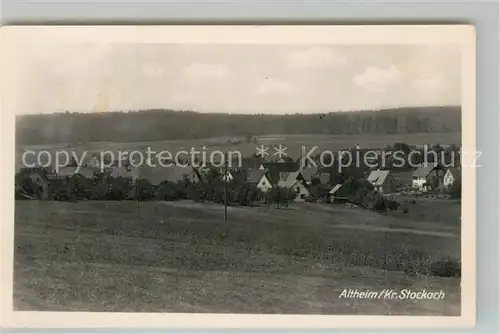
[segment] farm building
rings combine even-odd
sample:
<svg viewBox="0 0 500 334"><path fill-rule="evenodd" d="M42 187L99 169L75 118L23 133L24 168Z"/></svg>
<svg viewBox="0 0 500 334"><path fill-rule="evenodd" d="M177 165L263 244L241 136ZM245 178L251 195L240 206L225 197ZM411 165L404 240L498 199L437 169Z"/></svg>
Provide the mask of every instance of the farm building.
<svg viewBox="0 0 500 334"><path fill-rule="evenodd" d="M444 176L443 183L444 187L448 188L452 186L456 181L460 180L461 176L461 171L459 167L456 167L452 168L448 168Z"/></svg>
<svg viewBox="0 0 500 334"><path fill-rule="evenodd" d="M221 179L225 181L229 181L228 182L234 179L233 173L229 170L225 171L223 170L221 173Z"/></svg>
<svg viewBox="0 0 500 334"><path fill-rule="evenodd" d="M391 174L389 170L375 170L370 173L367 179L373 186L375 190L382 194L392 193L396 191L396 186L394 178Z"/></svg>
<svg viewBox="0 0 500 334"><path fill-rule="evenodd" d="M280 177L280 181L278 182L278 186L284 188L292 189L296 194L296 201L304 201L310 194L306 184L300 172L293 172L289 173L283 173Z"/></svg>
<svg viewBox="0 0 500 334"><path fill-rule="evenodd" d="M422 164L412 175L412 184L413 188L422 191L427 191L436 189L443 185L445 172L443 167L441 165L433 163Z"/></svg>
<svg viewBox="0 0 500 334"><path fill-rule="evenodd" d="M332 187L332 188L328 193L330 203L343 203L347 202L347 196L345 196L343 195L341 190L342 184L336 184L336 185Z"/></svg>
<svg viewBox="0 0 500 334"><path fill-rule="evenodd" d="M271 177L270 177L268 172L264 170L252 170L248 172L247 179L247 183L251 184L255 184L257 188L259 188L261 191L266 192L270 190L273 186Z"/></svg>
<svg viewBox="0 0 500 334"><path fill-rule="evenodd" d="M319 179L320 177L319 172L317 167L308 167L310 168L305 168L301 170L301 173L304 178L304 179L309 186L313 181L315 179Z"/></svg>

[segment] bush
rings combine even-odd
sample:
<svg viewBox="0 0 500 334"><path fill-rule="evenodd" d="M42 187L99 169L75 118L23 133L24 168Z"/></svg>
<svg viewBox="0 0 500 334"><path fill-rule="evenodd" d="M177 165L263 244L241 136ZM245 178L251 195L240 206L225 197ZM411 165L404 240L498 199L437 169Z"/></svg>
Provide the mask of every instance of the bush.
<svg viewBox="0 0 500 334"><path fill-rule="evenodd" d="M462 188L460 179L459 181L458 179L457 181L453 183L453 184L448 190L449 193L451 198L454 199L461 199Z"/></svg>
<svg viewBox="0 0 500 334"><path fill-rule="evenodd" d="M448 277L461 277L461 262L450 259L446 259L448 260L444 260L433 262L430 267L430 274L435 276Z"/></svg>
<svg viewBox="0 0 500 334"><path fill-rule="evenodd" d="M392 211L394 211L398 209L399 205L400 204L396 201L392 200L385 200L385 204L388 209Z"/></svg>

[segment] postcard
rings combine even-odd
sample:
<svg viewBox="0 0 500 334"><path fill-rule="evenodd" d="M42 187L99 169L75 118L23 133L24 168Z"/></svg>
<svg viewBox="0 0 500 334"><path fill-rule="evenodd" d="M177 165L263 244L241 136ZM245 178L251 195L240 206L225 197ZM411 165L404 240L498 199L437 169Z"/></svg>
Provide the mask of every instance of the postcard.
<svg viewBox="0 0 500 334"><path fill-rule="evenodd" d="M1 28L2 58L1 80L2 150L5 160L2 166L2 327L11 328L350 328L471 327L475 325L476 244L475 179L482 160L475 143L475 28L469 25L293 26L208 25L204 26L10 26Z"/></svg>

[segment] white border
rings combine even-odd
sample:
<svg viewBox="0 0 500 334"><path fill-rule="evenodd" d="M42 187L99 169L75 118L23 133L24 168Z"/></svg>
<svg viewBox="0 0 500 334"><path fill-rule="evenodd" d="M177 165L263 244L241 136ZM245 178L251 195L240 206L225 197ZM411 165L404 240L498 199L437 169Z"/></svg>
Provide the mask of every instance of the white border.
<svg viewBox="0 0 500 334"><path fill-rule="evenodd" d="M426 25L406 26L20 26L2 27L0 36L2 44L1 85L1 101L2 135L1 156L9 162L14 155L14 125L13 94L8 90L15 78L15 52L20 52L18 43L27 38L43 40L48 37L59 42L146 43L238 44L324 44L367 45L396 44L402 45L417 44L458 44L462 46L462 146L464 151L473 153L476 149L476 88L475 27L468 25ZM420 316L369 316L353 315L345 316L323 315L270 315L134 313L46 312L16 312L12 310L14 198L14 163L0 164L2 179L1 201L2 213L2 327L14 328L243 328L356 328L461 327L473 327L476 320L476 169L471 167L463 167L462 226L462 315L458 317Z"/></svg>

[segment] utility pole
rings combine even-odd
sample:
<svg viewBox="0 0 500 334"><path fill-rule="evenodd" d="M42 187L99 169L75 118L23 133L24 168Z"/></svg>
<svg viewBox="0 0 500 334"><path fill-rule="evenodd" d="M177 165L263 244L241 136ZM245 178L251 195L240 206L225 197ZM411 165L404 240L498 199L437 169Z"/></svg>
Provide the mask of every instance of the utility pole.
<svg viewBox="0 0 500 334"><path fill-rule="evenodd" d="M226 153L224 157L225 161L224 166L225 166L224 171L225 191L224 196L225 197L224 202L224 220L226 223L228 219L227 215L227 211L228 193L228 183L227 172L228 158L228 154Z"/></svg>

